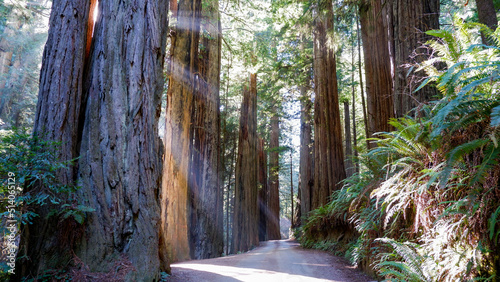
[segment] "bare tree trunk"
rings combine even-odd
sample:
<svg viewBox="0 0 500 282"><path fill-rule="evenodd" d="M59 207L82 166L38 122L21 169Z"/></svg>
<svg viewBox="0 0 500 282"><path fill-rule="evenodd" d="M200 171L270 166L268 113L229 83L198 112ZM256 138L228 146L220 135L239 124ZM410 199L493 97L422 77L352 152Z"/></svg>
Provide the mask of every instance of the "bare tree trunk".
<svg viewBox="0 0 500 282"><path fill-rule="evenodd" d="M279 126L278 107L276 103L272 107L273 116L271 116L270 127L271 127L270 134L269 151L270 149L269 166L269 197L268 201L269 213L270 213L267 224L267 235L269 240L276 240L281 239L280 227L280 223L279 184Z"/></svg>
<svg viewBox="0 0 500 282"><path fill-rule="evenodd" d="M311 211L312 203L312 198L314 182L313 156L312 143L312 119L311 115L312 103L308 94L306 86L300 86L301 98L301 130L300 137L301 143L300 152L299 183L301 216L306 216Z"/></svg>
<svg viewBox="0 0 500 282"><path fill-rule="evenodd" d="M393 94L393 84L391 70L391 60L389 52L387 24L384 16L382 0L364 0L360 6L361 31L362 31L365 66L365 70L367 86L367 100L368 107L369 137L372 137L375 132L391 132L392 128L388 123L389 119L394 117ZM370 142L370 146L374 145Z"/></svg>
<svg viewBox="0 0 500 282"><path fill-rule="evenodd" d="M80 165L80 173L82 184L82 195L96 212L90 214L89 224L86 230L87 238L79 247L77 254L96 271L107 271L118 254L129 259L137 271L132 275L126 279L133 280L141 279L148 280L159 279L159 271L167 269L169 261L162 260L162 251L159 247L160 209L159 200L162 165L161 154L161 140L158 134L158 126L163 88L163 70L168 22L167 18L168 4L160 0L150 2L146 5L134 5L134 3L116 0L99 3L100 18L95 27L93 45L90 52L89 74L85 84L88 92L86 115L82 139ZM133 16L128 12L135 9Z"/></svg>
<svg viewBox="0 0 500 282"><path fill-rule="evenodd" d="M345 131L344 129L345 135L345 151L346 159L345 163L346 171L346 177L349 177L354 173L355 169L352 162L353 153L352 146L351 137L350 122L349 105L348 101L344 101L344 119Z"/></svg>
<svg viewBox="0 0 500 282"><path fill-rule="evenodd" d="M189 167L191 155L192 133L191 129L194 89L197 72L201 0L185 0L179 2L177 14L178 20L178 27L172 35L172 43L170 75L167 97L164 164L162 188L162 199L161 206L162 226L161 247L166 249L169 255L167 259L171 262L190 259L189 233L188 228L190 211L188 204L190 182L190 172Z"/></svg>
<svg viewBox="0 0 500 282"><path fill-rule="evenodd" d="M353 136L354 158L354 172L359 173L358 148L357 150L357 132L356 111L356 103L355 82L354 78L355 74L355 61L354 40L354 36L353 39L351 43L352 45L352 55L351 59L352 71L351 77L352 91L352 114L353 132Z"/></svg>
<svg viewBox="0 0 500 282"><path fill-rule="evenodd" d="M329 42L334 38L329 38L333 30L333 20L332 3L329 1L322 1L316 11L317 15L314 31L314 72L316 100L315 101L315 115L314 119L315 131L314 142L315 146L314 177L314 190L312 202L312 208L316 208L327 203L331 193L341 187L340 182L346 177L344 163L344 155L342 143L342 134L339 105L336 72L336 62L334 50Z"/></svg>
<svg viewBox="0 0 500 282"><path fill-rule="evenodd" d="M221 52L220 22L218 12L218 1L212 1L202 8L207 16L204 29L209 35L202 37L201 44L205 47L201 49L198 71L200 75L195 80L196 85L195 90L192 129L192 143L190 172L192 179L189 183L190 218L189 225L191 258L196 259L219 257L223 251L222 206L223 208L222 189L219 182L220 158L220 115L219 111L220 105L219 90L220 86Z"/></svg>
<svg viewBox="0 0 500 282"><path fill-rule="evenodd" d="M423 32L430 30L439 28L439 15L440 5L439 0L393 0L393 18L395 67L394 86L395 84L394 102L396 117L401 117L410 113L411 110L420 104L431 100L437 93L437 89L432 86L427 86L414 93L414 91L420 84L426 75L423 71L416 73L415 72L409 73L411 67L428 59L432 52L428 46L424 46L425 42L432 38ZM417 114L414 111L411 115Z"/></svg>
<svg viewBox="0 0 500 282"><path fill-rule="evenodd" d="M269 216L268 199L269 189L268 185L267 164L267 155L265 151L264 144L264 140L259 137L258 150L258 158L259 180L258 205L259 207L259 241L267 241L267 223Z"/></svg>
<svg viewBox="0 0 500 282"><path fill-rule="evenodd" d="M238 154L236 169L235 198L233 226L232 253L243 251L247 251L254 246L258 246L259 242L258 233L258 204L257 200L258 188L258 182L257 141L257 107L256 74L250 74L250 87L244 86L242 107L241 108Z"/></svg>
<svg viewBox="0 0 500 282"><path fill-rule="evenodd" d="M356 17L357 26L358 56L358 67L360 86L361 96L362 108L364 125L365 133L365 138L367 146L367 148L370 148L370 144L368 139L370 135L369 134L368 116L367 112L367 108L365 100L365 90L363 82L362 67L361 46L361 30L360 26L359 17Z"/></svg>
<svg viewBox="0 0 500 282"><path fill-rule="evenodd" d="M58 155L64 161L80 155L78 170L72 169L59 173L61 183L72 185L77 178L81 186L77 198L85 205L95 209L81 227L68 220L53 223L41 220L29 227L27 253L29 257L24 274L37 275L41 269L57 269L68 266L69 260L68 253L78 256L92 271L115 271L111 268L117 260L129 261L134 270L126 276L126 280L150 280L159 279L159 273L168 267L168 261L161 261L161 251L158 246L160 219L159 194L158 188L161 181L161 148L157 125L160 111L160 100L163 88L163 68L168 6L162 1L152 1L145 5L135 5L129 2L111 1L100 2L100 16L96 27L87 65L85 66L88 20L90 1L54 1L50 20L51 28L44 54L38 107L34 134L46 133L45 138L63 142Z"/></svg>
<svg viewBox="0 0 500 282"><path fill-rule="evenodd" d="M290 150L290 179L291 203L291 227L294 228L295 228L294 214L294 196L293 177L293 150Z"/></svg>
<svg viewBox="0 0 500 282"><path fill-rule="evenodd" d="M84 98L82 80L84 73L84 66L87 23L90 1L71 1L53 0L48 37L43 54L38 101L33 134L52 141L62 142L57 151L57 158L62 161L70 161L79 155L79 129L82 105ZM77 240L82 236L82 229L77 227L76 222L69 220L59 223L59 219L54 217L47 218L50 209L46 206L39 206L35 211L40 216L31 225L23 225L21 242L18 257L24 257L18 260L17 273L19 279L26 276L35 277L41 270L58 268L68 263L71 258L71 252ZM57 172L57 179L61 185L75 185L77 167L72 167L67 170L61 170ZM4 64L10 64L12 53L3 54ZM70 232L63 231L64 227L69 228Z"/></svg>
<svg viewBox="0 0 500 282"><path fill-rule="evenodd" d="M477 11L478 13L479 22L487 26L494 31L497 27L498 25L498 21L496 11L494 5L493 0L476 0ZM481 36L483 44L493 44L490 39L486 38L486 37L482 32Z"/></svg>

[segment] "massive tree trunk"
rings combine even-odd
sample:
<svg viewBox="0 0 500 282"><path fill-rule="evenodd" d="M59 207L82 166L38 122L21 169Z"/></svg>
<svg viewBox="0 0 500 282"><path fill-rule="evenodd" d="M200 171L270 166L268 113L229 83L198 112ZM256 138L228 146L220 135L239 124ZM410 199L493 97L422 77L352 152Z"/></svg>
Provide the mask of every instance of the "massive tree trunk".
<svg viewBox="0 0 500 282"><path fill-rule="evenodd" d="M394 117L393 94L393 84L391 70L391 60L389 52L387 23L385 15L383 11L383 0L364 0L360 5L360 15L361 27L365 65L366 85L367 95L368 117L369 137L373 137L373 134L377 132L387 132L393 130L388 123L389 119ZM369 146L374 146L371 142Z"/></svg>
<svg viewBox="0 0 500 282"><path fill-rule="evenodd" d="M250 87L244 85L243 98L241 109L239 134L238 153L236 168L236 173L234 213L233 224L232 253L242 252L247 251L253 247L258 246L259 242L258 231L258 183L257 142L257 105L256 74L250 74Z"/></svg>
<svg viewBox="0 0 500 282"><path fill-rule="evenodd" d="M342 134L339 105L336 71L336 63L335 54L333 48L333 20L332 3L329 1L321 1L316 11L317 15L314 31L314 65L315 93L314 126L315 130L314 141L315 147L314 152L315 156L314 167L314 190L312 202L312 209L316 208L327 203L330 196L333 191L341 187L340 182L346 177L344 165L344 156L342 142Z"/></svg>
<svg viewBox="0 0 500 282"><path fill-rule="evenodd" d="M82 187L82 195L88 204L97 211L90 214L89 222L86 232L86 238L77 249L77 255L95 271L106 271L112 266L111 262L118 254L131 261L136 271L129 279L153 280L159 278L159 270L165 270L169 261L161 261L159 245L160 212L159 197L162 167L161 152L161 140L158 135L158 125L163 87L163 66L168 22L166 15L168 7L166 2L159 0L149 2L145 5L139 2L114 0L99 2L100 16L95 28L93 45L91 49L88 79L86 79L87 107L81 147L80 172Z"/></svg>
<svg viewBox="0 0 500 282"><path fill-rule="evenodd" d="M125 2L116 0L100 2L100 16L94 33L93 46L85 66L90 1L54 1L50 21L49 37L46 45L41 73L41 82L34 134L42 135L51 140L62 141L58 156L64 161L80 155L79 170L73 169L63 171L58 175L61 183L72 185L77 177L81 187L78 193L78 201L96 210L89 215L81 228L67 220L57 223L40 220L30 227L27 253L29 257L24 274L36 275L40 270L66 267L69 262L67 254L75 253L91 271L117 271L112 268L115 260L130 263L134 271L128 274L127 280L151 280L159 278L159 272L169 265L160 263L159 236L160 219L159 190L161 175L160 141L157 130L163 81L163 68L168 6L162 1L151 1L146 5L132 1Z"/></svg>
<svg viewBox="0 0 500 282"><path fill-rule="evenodd" d="M269 215L267 223L267 235L269 240L276 240L281 239L280 226L280 221L279 184L279 126L278 107L276 101L272 108L273 115L270 120L269 162L269 197L268 201Z"/></svg>
<svg viewBox="0 0 500 282"><path fill-rule="evenodd" d="M259 137L258 148L258 173L259 187L258 196L259 218L259 241L267 241L267 224L269 216L268 199L269 189L268 184L267 155L265 151L264 144L264 140Z"/></svg>
<svg viewBox="0 0 500 282"><path fill-rule="evenodd" d="M300 86L301 100L301 114L300 151L299 184L300 198L300 212L301 216L307 216L311 210L312 204L312 198L314 182L313 155L312 138L312 114L311 116L312 104L306 86Z"/></svg>
<svg viewBox="0 0 500 282"><path fill-rule="evenodd" d="M170 68L170 76L167 95L167 101L165 135L165 148L161 208L162 219L166 219L162 224L161 248L165 247L169 255L168 260L172 262L190 259L189 232L189 215L191 211L188 207L189 186L194 184L190 182L190 173L189 166L191 158L191 151L192 137L191 130L194 90L197 73L201 0L185 0L179 2L177 11L178 25L172 35L172 45Z"/></svg>
<svg viewBox="0 0 500 282"><path fill-rule="evenodd" d="M196 259L212 258L222 255L223 248L222 209L223 205L222 190L219 177L220 165L220 117L219 108L220 104L219 91L220 86L221 52L220 22L218 11L218 1L211 1L202 9L207 16L203 28L207 34L201 40L199 71L200 76L197 76L194 103L192 129L193 147L191 151L192 157L190 168L191 176L189 201L191 210L189 223L191 258Z"/></svg>
<svg viewBox="0 0 500 282"><path fill-rule="evenodd" d="M478 13L479 22L487 26L494 31L497 27L498 23L497 15L494 6L493 0L476 0L477 11ZM481 35L483 44L494 44L482 33Z"/></svg>
<svg viewBox="0 0 500 282"><path fill-rule="evenodd" d="M426 75L423 71L408 73L411 67L428 59L432 52L428 46L422 46L432 37L425 34L425 31L439 28L439 15L440 5L439 0L394 0L393 11L394 49L395 66L394 85L394 102L396 117L401 117L407 114L421 103L429 101L433 96L437 95L437 91L435 87L429 85L421 89L417 93L412 93L420 84Z"/></svg>
<svg viewBox="0 0 500 282"><path fill-rule="evenodd" d="M82 79L84 72L85 49L87 22L89 10L89 1L69 1L55 0L52 4L49 32L43 55L37 108L34 127L34 135L41 136L45 139L62 143L56 152L59 160L64 161L71 160L78 156L78 134L83 97ZM74 246L63 242L72 242L71 238L77 236L72 232L68 232L60 227L56 217L47 218L49 210L46 206L42 206L34 211L41 216L30 225L23 226L19 257L25 258L18 260L17 274L19 278L26 276L36 276L41 270L58 268L68 263L71 257L71 251ZM74 185L76 178L76 167L70 169L57 171L57 181L63 185ZM75 222L67 220L64 227L76 232Z"/></svg>

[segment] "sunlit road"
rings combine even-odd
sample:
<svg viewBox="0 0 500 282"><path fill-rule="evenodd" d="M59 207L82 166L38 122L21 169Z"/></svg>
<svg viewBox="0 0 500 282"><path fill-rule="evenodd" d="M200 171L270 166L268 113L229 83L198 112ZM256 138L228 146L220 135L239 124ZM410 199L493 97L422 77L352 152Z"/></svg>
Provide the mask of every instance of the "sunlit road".
<svg viewBox="0 0 500 282"><path fill-rule="evenodd" d="M191 281L255 281L259 282L274 281L312 281L347 281L352 282L373 280L348 264L340 258L332 256L325 252L301 248L297 242L288 240L270 241L261 243L261 246L247 253L220 258L177 263L172 265L172 275L169 280L178 282Z"/></svg>

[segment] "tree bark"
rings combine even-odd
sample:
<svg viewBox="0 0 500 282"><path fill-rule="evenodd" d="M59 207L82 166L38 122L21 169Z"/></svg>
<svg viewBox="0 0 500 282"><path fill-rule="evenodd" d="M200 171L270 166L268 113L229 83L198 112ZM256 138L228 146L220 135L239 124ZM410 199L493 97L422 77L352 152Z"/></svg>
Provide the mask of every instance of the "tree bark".
<svg viewBox="0 0 500 282"><path fill-rule="evenodd" d="M353 153L352 146L351 137L350 122L349 105L348 101L344 101L344 123L345 131L344 129L345 135L345 151L346 159L345 163L346 171L346 177L349 177L354 173L355 169L352 162Z"/></svg>
<svg viewBox="0 0 500 282"><path fill-rule="evenodd" d="M221 256L223 251L222 206L223 208L222 190L219 179L220 173L220 103L219 90L220 86L221 52L220 22L218 11L218 1L212 1L203 7L206 16L203 28L208 35L204 35L200 42L204 48L200 48L199 76L195 78L195 90L192 129L193 147L191 151L192 156L190 170L192 179L189 198L191 211L189 225L191 259L200 259L211 258Z"/></svg>
<svg viewBox="0 0 500 282"><path fill-rule="evenodd" d="M334 51L332 47L334 39L331 36L333 32L333 20L332 3L329 1L321 1L319 6L316 11L317 16L314 29L314 81L316 95L314 113L314 126L315 130L314 141L315 146L314 177L314 190L312 202L312 209L317 208L327 203L330 196L333 191L341 188L340 182L346 177L344 162L344 155L342 143L342 132L339 105L336 71L336 61Z"/></svg>
<svg viewBox="0 0 500 282"><path fill-rule="evenodd" d="M167 18L168 4L160 0L143 3L135 1L126 2L116 0L99 2L99 19L94 30L93 46L91 50L88 77L85 84L87 100L81 147L80 167L81 195L96 211L90 214L89 223L86 229L86 239L78 246L76 254L95 271L108 271L117 255L127 258L135 268L135 272L128 276L127 280L148 280L159 279L159 271L167 270L169 261L162 260L159 244L160 218L159 191L162 170L161 143L158 133L158 126L163 88L163 70L168 22Z"/></svg>
<svg viewBox="0 0 500 282"><path fill-rule="evenodd" d="M53 0L48 37L44 50L40 75L40 85L33 134L52 141L61 142L56 154L57 158L62 161L71 160L78 156L79 136L78 132L83 98L82 78L84 74L84 54L86 38L87 21L89 10L89 1L71 1ZM40 217L31 224L23 226L22 235L18 256L27 259L19 259L16 273L18 278L29 276L34 277L45 269L54 269L66 264L70 261L73 244L68 245L76 235L72 232L65 232L59 227L58 219L53 217L47 218L50 209L42 205L34 210ZM63 185L74 185L76 178L76 166L66 170L57 171L58 182ZM65 225L75 225L74 221L66 221ZM73 231L77 231L75 226L65 226Z"/></svg>
<svg viewBox="0 0 500 282"><path fill-rule="evenodd" d="M388 123L389 119L394 118L393 91L393 83L391 71L391 60L389 52L387 23L384 11L382 0L364 0L360 6L360 15L364 54L368 111L369 132L369 137L373 137L373 134L377 132L388 132L393 129ZM372 142L369 147L373 147Z"/></svg>
<svg viewBox="0 0 500 282"><path fill-rule="evenodd" d="M267 224L269 216L268 201L269 193L267 169L267 155L265 151L264 144L264 140L259 137L258 148L258 156L259 190L258 195L259 217L259 241L267 241Z"/></svg>
<svg viewBox="0 0 500 282"><path fill-rule="evenodd" d="M77 178L81 188L77 193L78 201L96 210L88 214L82 227L68 221L56 222L38 221L30 227L27 253L30 260L26 262L23 275L38 275L45 269L59 269L68 266L69 258L66 254L76 255L92 271L115 271L112 267L117 260L128 261L134 270L127 275L126 280L158 280L160 272L166 270L168 261L161 262L161 251L158 246L160 221L159 190L162 165L160 157L161 147L157 126L160 110L160 100L163 87L163 69L168 7L162 0L151 1L146 5L132 1L112 1L100 2L99 9L100 13L88 59L85 64L89 8L92 1L55 1L52 5L49 36L44 53L38 106L34 134L53 140L62 142L59 152L60 160L68 160L80 155L78 167L60 172L58 176L61 183L71 185Z"/></svg>
<svg viewBox="0 0 500 282"><path fill-rule="evenodd" d="M401 117L408 114L415 115L415 112L410 113L413 109L423 103L430 101L437 93L437 89L433 86L427 85L414 94L414 90L420 85L426 75L424 71L409 73L411 67L428 59L433 51L429 47L423 45L432 37L425 34L426 31L439 28L439 15L440 5L439 0L393 0L393 20L394 40L395 71L394 82L395 91L394 94L394 102L396 117Z"/></svg>
<svg viewBox="0 0 500 282"><path fill-rule="evenodd" d="M242 252L247 251L253 247L258 246L259 242L258 231L258 201L257 197L258 191L258 182L257 143L257 107L256 74L250 74L250 87L244 85L243 95L243 99L241 108L238 153L236 168L235 196L233 226L232 253Z"/></svg>
<svg viewBox="0 0 500 282"><path fill-rule="evenodd" d="M476 0L477 11L478 13L479 22L487 26L494 31L497 29L498 22L496 11L494 5L493 0ZM495 43L489 39L481 32L481 36L483 44L491 44Z"/></svg>
<svg viewBox="0 0 500 282"><path fill-rule="evenodd" d="M363 82L362 68L361 45L361 31L359 17L356 17L357 28L358 54L358 67L360 86L361 98L363 117L365 133L365 138L367 146L367 148L370 148L370 143L368 139L370 135L369 132L368 118L366 102L365 101L365 90Z"/></svg>
<svg viewBox="0 0 500 282"><path fill-rule="evenodd" d="M198 74L198 53L201 0L185 0L178 3L177 18L177 27L172 35L172 44L170 74L167 96L165 139L165 148L161 206L162 210L162 219L166 219L162 224L162 234L161 247L165 248L169 254L168 261L172 262L190 259L189 228L189 216L192 211L189 207L189 187L192 187L190 172L192 133L191 127L195 84Z"/></svg>
<svg viewBox="0 0 500 282"><path fill-rule="evenodd" d="M352 71L351 77L352 93L352 112L353 136L354 158L354 171L355 173L359 173L359 166L357 140L357 132L356 111L356 100L355 81L354 76L355 78L355 65L354 36L353 39L351 43L352 45L352 55L351 59Z"/></svg>
<svg viewBox="0 0 500 282"><path fill-rule="evenodd" d="M313 155L312 138L312 115L311 117L312 104L306 86L300 86L301 98L301 115L300 152L299 183L301 216L307 216L311 210L312 204L312 198L314 182Z"/></svg>
<svg viewBox="0 0 500 282"><path fill-rule="evenodd" d="M267 236L269 240L277 240L281 239L280 226L280 214L279 191L279 127L278 106L276 102L275 102L272 107L273 116L271 116L270 124L269 161L269 198L268 200L269 216L267 223Z"/></svg>

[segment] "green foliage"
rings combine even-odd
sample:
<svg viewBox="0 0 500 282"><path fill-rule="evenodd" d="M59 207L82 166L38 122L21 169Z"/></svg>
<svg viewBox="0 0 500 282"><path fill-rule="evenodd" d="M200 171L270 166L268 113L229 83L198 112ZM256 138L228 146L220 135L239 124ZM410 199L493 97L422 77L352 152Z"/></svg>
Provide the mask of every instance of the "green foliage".
<svg viewBox="0 0 500 282"><path fill-rule="evenodd" d="M421 69L425 69L430 76L423 84L434 82L443 96L422 108L418 118L408 117L389 121L396 131L381 133L372 140L378 144L375 148L359 157L366 170L345 180L343 188L333 193L331 202L326 206L312 212L303 228L302 242L314 247L314 238L325 226L325 222L338 226L352 224L358 233L357 239L345 253L354 264L370 264L381 276L393 281L457 281L477 279L495 279L500 264L498 239L500 235L500 195L497 190L500 179L499 114L500 30L493 32L478 24L466 24L455 18L453 30L428 32L439 38L429 43L439 56L422 64ZM488 35L496 45L491 47L479 44L479 30Z"/></svg>
<svg viewBox="0 0 500 282"><path fill-rule="evenodd" d="M376 239L378 241L389 244L393 247L397 255L402 258L402 261L390 260L390 258L396 255L392 253L388 254L384 261L380 262L377 266L380 270L381 275L392 280L403 281L433 281L425 275L421 268L421 265L425 259L416 251L420 247L416 244L413 244L408 242L404 243L400 243L392 239L386 238Z"/></svg>
<svg viewBox="0 0 500 282"><path fill-rule="evenodd" d="M58 175L70 169L75 160L62 161L58 159L57 153L60 143L47 141L40 137L34 136L24 130L15 128L11 131L0 131L0 174L2 178L0 184L0 216L4 219L16 220L18 229L21 224L31 224L39 215L36 210L41 206L48 207L50 211L47 216L57 216L58 221L70 218L81 224L85 219L85 214L94 210L78 203L76 196L77 187L70 185L64 185L60 183ZM0 227L3 235L7 230L7 225L3 223Z"/></svg>

